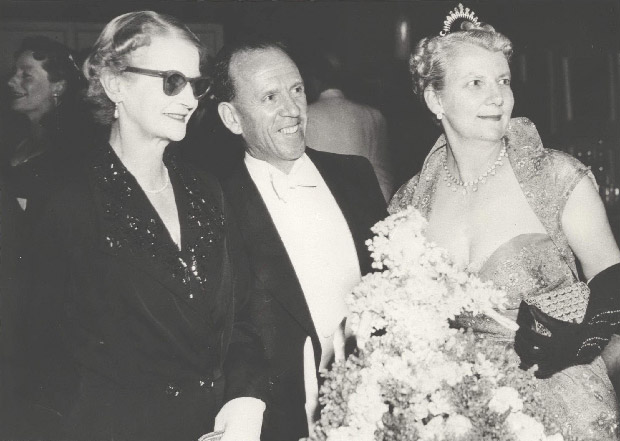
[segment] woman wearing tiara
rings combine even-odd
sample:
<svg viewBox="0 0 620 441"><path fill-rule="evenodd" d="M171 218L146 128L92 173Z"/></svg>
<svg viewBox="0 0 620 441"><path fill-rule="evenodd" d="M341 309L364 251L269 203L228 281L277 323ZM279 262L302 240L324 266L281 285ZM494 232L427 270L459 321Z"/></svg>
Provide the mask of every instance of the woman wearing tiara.
<svg viewBox="0 0 620 441"><path fill-rule="evenodd" d="M569 155L544 148L534 125L525 118L511 119L513 100L509 62L512 51L511 41L488 25L479 23L474 14L460 5L447 19L440 35L426 38L419 42L410 61L414 89L436 118L444 132L429 153L420 172L400 189L391 201L390 212L394 213L410 205L416 207L428 220L427 234L429 239L448 250L454 261L506 291L510 303L505 314L520 325L516 333L487 318L459 317L454 324L513 344L523 367L537 366L538 387L566 433L586 440L613 440L617 436L603 430L598 421L617 421L617 399L600 355L619 322L618 301L613 290L620 282L620 252L614 241L593 177L588 168ZM578 280L575 256L579 261L590 286ZM464 17L457 31L453 22Z"/></svg>

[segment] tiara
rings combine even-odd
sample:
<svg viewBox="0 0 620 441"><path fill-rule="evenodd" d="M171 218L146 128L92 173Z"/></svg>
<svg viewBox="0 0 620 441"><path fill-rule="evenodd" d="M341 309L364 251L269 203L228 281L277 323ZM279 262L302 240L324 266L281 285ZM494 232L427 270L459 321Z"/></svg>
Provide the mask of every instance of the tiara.
<svg viewBox="0 0 620 441"><path fill-rule="evenodd" d="M480 27L480 24L474 12L469 9L464 7L460 2L457 8L456 6L453 11L448 14L445 19L443 29L439 34L441 36L446 36L450 31L452 25L456 20L461 19L466 20L470 22L476 27Z"/></svg>

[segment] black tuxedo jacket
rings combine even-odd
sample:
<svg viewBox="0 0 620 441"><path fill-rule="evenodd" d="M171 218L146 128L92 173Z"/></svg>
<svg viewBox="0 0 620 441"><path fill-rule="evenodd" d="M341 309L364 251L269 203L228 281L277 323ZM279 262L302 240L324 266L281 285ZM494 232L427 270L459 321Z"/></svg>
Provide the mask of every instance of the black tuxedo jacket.
<svg viewBox="0 0 620 441"><path fill-rule="evenodd" d="M266 206L245 166L242 162L223 182L224 193L237 218L250 261L251 273L251 285L255 294L251 314L261 334L270 368L270 389L271 395L263 426L262 439L266 441L295 441L308 435L305 411L305 398L303 368L303 349L306 338L310 336L316 349L321 346L301 287L291 262ZM387 214L384 200L374 172L368 160L362 157L350 155L340 155L312 150L308 148L306 152L319 171L339 206L347 222L355 244L362 274L370 271L371 258L364 242L371 237L370 228ZM316 353L316 367L320 360L320 353Z"/></svg>

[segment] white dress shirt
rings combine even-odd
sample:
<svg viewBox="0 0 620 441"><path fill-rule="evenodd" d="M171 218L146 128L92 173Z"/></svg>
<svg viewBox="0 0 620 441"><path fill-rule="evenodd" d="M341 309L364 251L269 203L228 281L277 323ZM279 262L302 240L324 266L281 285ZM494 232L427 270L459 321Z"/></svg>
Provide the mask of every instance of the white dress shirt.
<svg viewBox="0 0 620 441"><path fill-rule="evenodd" d="M360 281L361 275L355 245L347 223L334 197L310 158L305 154L296 161L288 175L266 162L245 154L245 164L265 203L285 247L303 291L313 322L321 343L322 354L320 368L325 368L334 355L333 335L341 330L341 325L348 312L344 298ZM306 387L316 388L316 381L313 349L308 338L304 354ZM307 406L315 406L317 391L307 389Z"/></svg>

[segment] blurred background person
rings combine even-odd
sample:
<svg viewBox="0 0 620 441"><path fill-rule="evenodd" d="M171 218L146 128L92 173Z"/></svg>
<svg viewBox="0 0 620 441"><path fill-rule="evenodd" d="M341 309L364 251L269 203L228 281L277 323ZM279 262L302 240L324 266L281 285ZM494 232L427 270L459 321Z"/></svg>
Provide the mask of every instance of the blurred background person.
<svg viewBox="0 0 620 441"><path fill-rule="evenodd" d="M28 307L28 341L31 357L33 400L36 407L55 417L58 425L45 428L31 419L35 431L29 439L116 440L195 440L214 429L224 431L224 441L258 441L265 405L262 399L266 385L262 372L262 347L247 318L247 264L217 180L177 160L175 152L167 149L169 143L184 138L188 121L211 83L200 72L205 50L196 36L176 18L149 11L121 14L105 26L83 68L89 84L87 98L93 104L96 120L110 129L107 139L89 142L83 164L64 185L53 193L37 225L36 285Z"/></svg>
<svg viewBox="0 0 620 441"><path fill-rule="evenodd" d="M342 91L344 81L341 61L335 54L324 53L310 69L314 88L319 94L318 99L308 106L308 120L306 132L306 141L312 149L334 153L364 156L371 162L386 202L393 195L395 188L393 169L388 148L388 137L386 121L380 111L370 106L349 100Z"/></svg>
<svg viewBox="0 0 620 441"><path fill-rule="evenodd" d="M21 362L23 307L23 297L29 293L32 276L32 249L37 247L32 241L33 224L40 215L43 202L52 189L68 174L71 167L78 161L81 136L90 130L80 98L80 92L85 83L69 49L60 43L42 36L24 38L15 54L14 71L7 84L3 94L8 106L2 108L2 124L0 140L0 209L2 213L2 233L0 237L0 319L1 323L0 346L2 353L2 386L1 390L2 414L5 418L2 427L6 430L14 425L13 411L19 407L21 385L27 380Z"/></svg>
<svg viewBox="0 0 620 441"><path fill-rule="evenodd" d="M61 43L42 36L26 37L16 53L14 73L8 82L8 95L14 116L15 124L2 141L2 161L3 173L13 185L16 197L23 211L27 211L29 203L36 205L38 193L49 188L49 184L61 174L61 169L65 169L77 159L74 154L80 150L79 145L85 135L92 135L92 126L84 125L88 120L84 113L80 92L83 90L84 80L70 50Z"/></svg>

